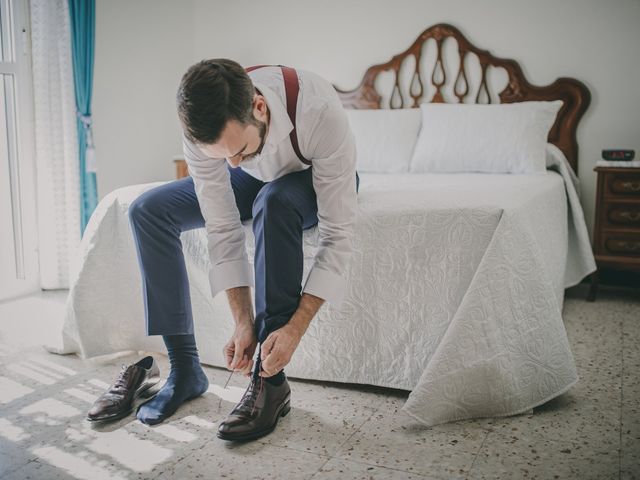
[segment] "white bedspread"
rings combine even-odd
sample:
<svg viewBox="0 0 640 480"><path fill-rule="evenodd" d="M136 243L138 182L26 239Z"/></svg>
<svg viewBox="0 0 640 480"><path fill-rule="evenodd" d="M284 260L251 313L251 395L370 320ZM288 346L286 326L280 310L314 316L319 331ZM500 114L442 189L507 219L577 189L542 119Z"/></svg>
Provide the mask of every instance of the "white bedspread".
<svg viewBox="0 0 640 480"><path fill-rule="evenodd" d="M576 190L576 180L559 150L549 147L547 173L536 175L484 174L361 174L355 253L350 266L347 299L339 310L325 303L309 327L286 370L289 377L369 384L411 390L403 411L427 425L468 418L522 413L566 391L578 378L561 316L565 288L574 285L596 268ZM140 193L163 182L124 187L108 194L99 204L85 232L68 300L62 353L79 352L84 358L127 350L166 352L160 336L145 337L140 273L127 218L128 206ZM190 282L196 335L203 363L224 367L222 348L232 333L233 321L224 292L210 299L205 230L199 229L181 234ZM317 244L317 227L304 232L305 278ZM251 221L245 222L250 259L254 250Z"/></svg>

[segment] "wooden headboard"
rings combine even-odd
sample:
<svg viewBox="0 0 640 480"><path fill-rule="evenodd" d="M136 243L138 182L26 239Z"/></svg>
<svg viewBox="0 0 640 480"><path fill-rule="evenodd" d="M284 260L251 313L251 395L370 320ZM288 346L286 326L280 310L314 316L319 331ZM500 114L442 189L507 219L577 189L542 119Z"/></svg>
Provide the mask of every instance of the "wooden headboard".
<svg viewBox="0 0 640 480"><path fill-rule="evenodd" d="M372 66L367 69L359 86L352 90L342 90L334 85L345 107L359 109L396 108L416 108L422 102L445 103L449 93L449 103L501 103L541 100L562 100L563 104L547 139L562 150L576 174L578 169L578 148L576 132L579 121L590 103L590 92L582 82L572 78L562 77L547 86L534 86L527 81L518 63L514 60L495 57L489 51L480 49L471 44L458 29L449 24L441 23L430 27L420 34L410 47L403 52L393 56L388 62ZM488 70L490 66L506 70L506 86L492 99ZM424 48L432 38L436 47L432 70L428 70L430 84L426 87L422 72L425 62ZM443 45L448 38L453 38L457 43L457 55L459 63L451 68L444 62ZM388 105L382 106L382 94L376 88L376 81L389 70L393 76L392 86L388 96ZM470 57L477 56L479 77L475 97L470 86ZM401 68L413 70L409 81L402 89ZM447 82L447 68L455 73L452 82ZM434 92L429 99L429 89ZM487 101L481 102L483 96Z"/></svg>

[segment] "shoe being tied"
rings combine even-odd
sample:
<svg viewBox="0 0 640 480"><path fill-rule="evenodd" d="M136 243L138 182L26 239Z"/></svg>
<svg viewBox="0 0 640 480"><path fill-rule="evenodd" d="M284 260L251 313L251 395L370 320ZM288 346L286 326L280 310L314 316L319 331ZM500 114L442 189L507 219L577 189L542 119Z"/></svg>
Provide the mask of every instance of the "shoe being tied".
<svg viewBox="0 0 640 480"><path fill-rule="evenodd" d="M290 410L290 387L286 378L280 385L276 386L268 382L264 378L257 375L252 375L251 381L240 401L226 418L220 423L217 433L217 437L225 440L240 441L253 440L268 434L274 430L280 416L285 417Z"/></svg>
<svg viewBox="0 0 640 480"><path fill-rule="evenodd" d="M120 373L112 385L99 397L95 401L87 414L87 421L107 421L119 419L127 415L133 411L136 401L142 398L146 399L154 395L159 391L160 373L158 365L152 356L148 356L133 364L122 365Z"/></svg>

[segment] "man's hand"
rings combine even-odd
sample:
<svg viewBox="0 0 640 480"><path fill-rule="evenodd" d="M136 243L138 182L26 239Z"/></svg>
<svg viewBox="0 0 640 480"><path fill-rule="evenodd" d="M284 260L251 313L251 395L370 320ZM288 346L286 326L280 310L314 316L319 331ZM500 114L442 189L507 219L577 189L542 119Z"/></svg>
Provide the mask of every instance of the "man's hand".
<svg viewBox="0 0 640 480"><path fill-rule="evenodd" d="M238 371L249 377L253 364L253 357L257 344L257 339L255 333L254 325L250 322L241 322L236 324L236 328L232 337L223 348L223 352L226 360L228 370Z"/></svg>
<svg viewBox="0 0 640 480"><path fill-rule="evenodd" d="M289 323L270 333L265 341L261 344L261 367L262 371L258 374L262 377L270 377L276 374L288 364L292 356L298 345L303 334L298 329Z"/></svg>

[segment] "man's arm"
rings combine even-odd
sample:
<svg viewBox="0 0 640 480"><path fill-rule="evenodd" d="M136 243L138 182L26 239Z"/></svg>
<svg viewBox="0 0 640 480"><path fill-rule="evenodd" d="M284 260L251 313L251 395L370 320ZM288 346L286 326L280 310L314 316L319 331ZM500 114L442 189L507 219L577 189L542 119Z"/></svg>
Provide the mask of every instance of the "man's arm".
<svg viewBox="0 0 640 480"><path fill-rule="evenodd" d="M347 289L346 275L353 249L353 239L357 210L356 171L356 149L354 137L349 125L347 116L341 104L332 102L328 104L320 117L311 142L312 176L313 186L316 193L318 213L319 247L314 258L314 262L302 291L325 300L335 306L341 304Z"/></svg>
<svg viewBox="0 0 640 480"><path fill-rule="evenodd" d="M194 183L194 187L205 222L209 255L211 263L209 277L212 296L216 296L221 291L236 287L250 287L254 285L253 273L248 260L245 243L245 236L230 180L230 176L225 159L209 157L183 136L183 150L188 169Z"/></svg>
<svg viewBox="0 0 640 480"><path fill-rule="evenodd" d="M195 145L187 140L183 133L183 149L188 168L194 183L194 188L205 223L210 263L209 279L212 296L216 296L222 290L226 291L236 327L231 338L223 348L223 354L227 363L227 368L248 373L253 363L252 358L256 344L254 328L254 318L250 287L254 285L254 276L248 260L245 242L245 235L232 186L226 160L207 156Z"/></svg>
<svg viewBox="0 0 640 480"><path fill-rule="evenodd" d="M296 311L287 324L296 331L300 338L304 335L308 326L324 302L325 300L314 295L303 292L297 309Z"/></svg>
<svg viewBox="0 0 640 480"><path fill-rule="evenodd" d="M250 287L236 287L226 290L226 291L234 320L236 325L243 323L248 323L252 325L256 322L251 299L251 291ZM311 321L324 302L323 299L307 293L303 293L300 300L297 310L291 318L288 324L302 337Z"/></svg>
<svg viewBox="0 0 640 480"><path fill-rule="evenodd" d="M255 319L251 297L251 291L250 287L245 286L241 287L235 287L226 290L227 296L234 320L236 325L247 323L253 326Z"/></svg>
<svg viewBox="0 0 640 480"><path fill-rule="evenodd" d="M342 302L346 288L346 273L353 248L352 239L355 225L357 205L355 168L356 160L355 141L347 120L346 114L340 104L328 104L315 127L310 157L313 163L312 177L318 208L319 247L314 259L314 264L309 274L297 309L287 323L281 328L270 333L262 346L261 355L262 376L272 376L287 365L312 319L325 301L338 305Z"/></svg>

